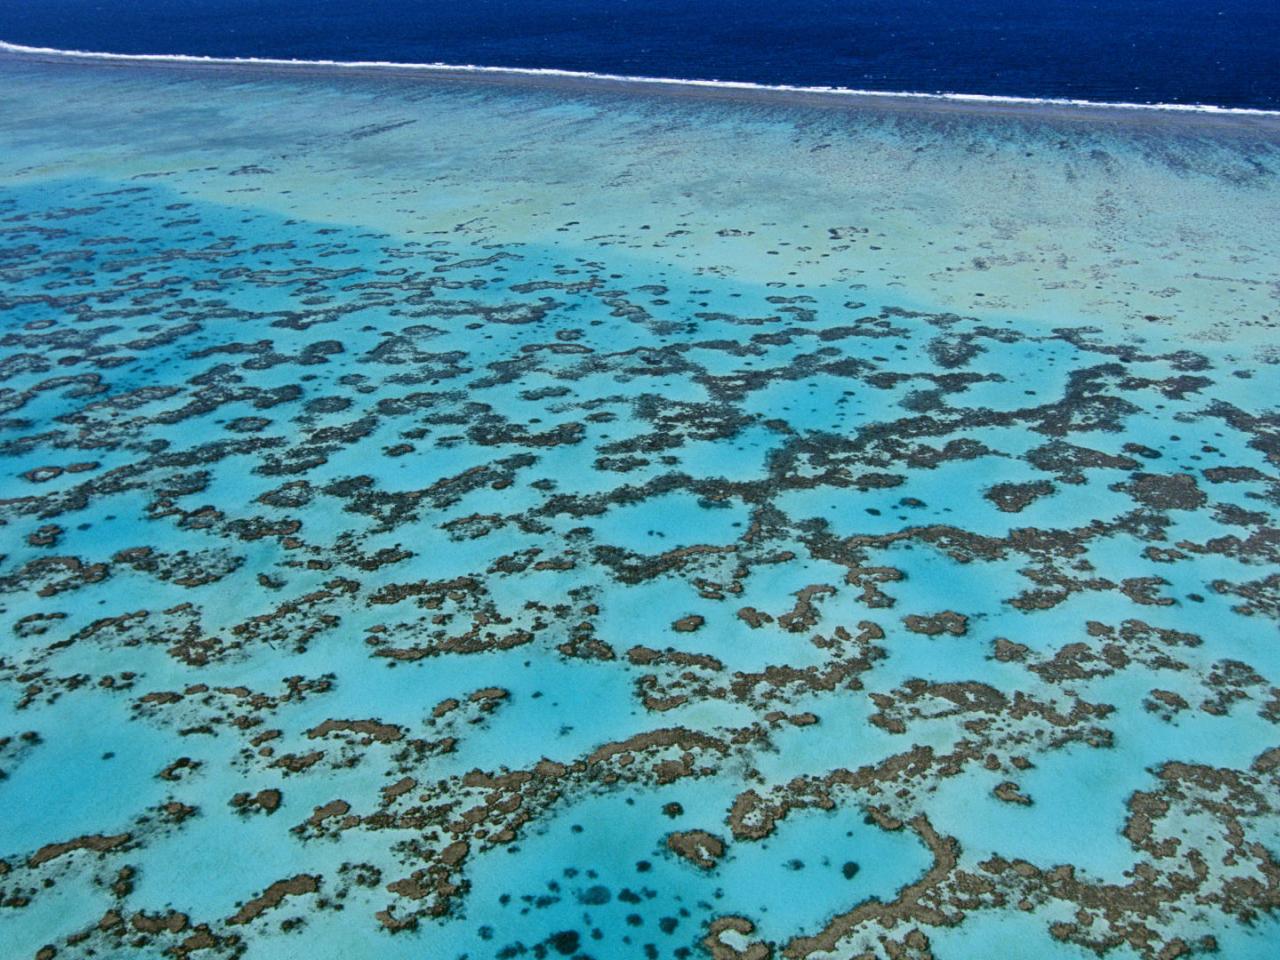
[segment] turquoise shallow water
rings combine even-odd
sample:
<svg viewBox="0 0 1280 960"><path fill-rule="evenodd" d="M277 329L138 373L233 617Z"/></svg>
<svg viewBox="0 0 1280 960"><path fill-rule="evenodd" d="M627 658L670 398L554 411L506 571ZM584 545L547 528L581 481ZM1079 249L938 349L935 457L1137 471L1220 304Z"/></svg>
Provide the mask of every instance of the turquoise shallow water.
<svg viewBox="0 0 1280 960"><path fill-rule="evenodd" d="M1058 113L1015 114L420 76L0 60L0 630L0 938L14 957L904 957L1271 956L1279 842L1276 317L1280 272L1277 130L1265 120Z"/></svg>

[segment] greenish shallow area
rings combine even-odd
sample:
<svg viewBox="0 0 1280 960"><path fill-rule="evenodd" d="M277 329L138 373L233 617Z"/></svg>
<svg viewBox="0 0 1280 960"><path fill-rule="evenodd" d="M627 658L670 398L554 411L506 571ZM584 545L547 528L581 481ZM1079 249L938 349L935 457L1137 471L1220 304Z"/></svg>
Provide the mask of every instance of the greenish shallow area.
<svg viewBox="0 0 1280 960"><path fill-rule="evenodd" d="M12 957L478 958L499 957L928 958L1273 957L1280 892L1280 426L1276 311L1280 294L1280 130L1275 119L947 106L406 73L106 63L3 56L0 69L0 941Z"/></svg>

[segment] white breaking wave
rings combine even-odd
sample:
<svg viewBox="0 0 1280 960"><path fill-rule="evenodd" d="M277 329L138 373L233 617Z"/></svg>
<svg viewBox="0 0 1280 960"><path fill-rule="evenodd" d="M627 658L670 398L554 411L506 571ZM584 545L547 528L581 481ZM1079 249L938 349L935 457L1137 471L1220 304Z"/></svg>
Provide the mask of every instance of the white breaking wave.
<svg viewBox="0 0 1280 960"><path fill-rule="evenodd" d="M836 95L864 98L894 98L986 104L1037 105L1270 117L1280 116L1280 110L1227 107L1203 104L1114 102L1069 98L1043 98L977 94L871 90L836 86L813 86L757 83L751 82L638 76L556 69L384 61L352 61L247 57L219 57L179 54L126 54L29 46L0 40L0 52L112 61L310 67L350 69L375 69L418 70L437 73L484 74L526 77L548 77L628 83L736 90Z"/></svg>

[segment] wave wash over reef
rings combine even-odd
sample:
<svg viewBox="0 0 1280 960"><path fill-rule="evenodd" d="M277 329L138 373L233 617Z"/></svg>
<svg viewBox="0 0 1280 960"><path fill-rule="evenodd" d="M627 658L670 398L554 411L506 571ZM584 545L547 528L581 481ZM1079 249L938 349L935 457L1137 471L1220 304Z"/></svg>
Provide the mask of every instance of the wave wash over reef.
<svg viewBox="0 0 1280 960"><path fill-rule="evenodd" d="M1280 896L1280 552L1276 316L1280 286L1280 134L1276 119L947 104L387 71L109 63L9 54L0 59L0 636L0 936L10 957L375 958L537 957L894 958L1269 957Z"/></svg>

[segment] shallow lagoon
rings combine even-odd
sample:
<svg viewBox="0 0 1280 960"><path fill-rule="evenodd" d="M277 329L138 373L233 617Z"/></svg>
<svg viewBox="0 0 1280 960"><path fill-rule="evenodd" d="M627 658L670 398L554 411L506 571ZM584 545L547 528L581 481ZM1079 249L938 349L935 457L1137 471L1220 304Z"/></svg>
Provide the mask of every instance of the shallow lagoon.
<svg viewBox="0 0 1280 960"><path fill-rule="evenodd" d="M1266 957L1277 894L1276 419L1277 129L1273 119L969 108L371 72L100 64L0 58L0 403L2 660L0 931L20 956L734 956L1181 956Z"/></svg>

